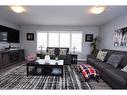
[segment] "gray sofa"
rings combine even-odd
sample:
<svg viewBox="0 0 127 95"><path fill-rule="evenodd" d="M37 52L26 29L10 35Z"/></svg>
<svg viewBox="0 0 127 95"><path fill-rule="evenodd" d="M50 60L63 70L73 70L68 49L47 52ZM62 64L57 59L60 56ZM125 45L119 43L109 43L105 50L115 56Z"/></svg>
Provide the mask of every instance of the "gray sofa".
<svg viewBox="0 0 127 95"><path fill-rule="evenodd" d="M108 52L106 56L104 61L103 62L97 59L96 59L95 55L91 55L91 54L87 56L87 63L91 65L98 70L99 70L100 75L102 79L106 82L114 89L127 89L127 72L122 71L121 69L125 67L127 64L127 51L122 51L112 50L104 49L101 51L106 51ZM123 57L120 62L120 64L116 68L111 65L106 63L108 59L111 55L112 54L124 55L123 56Z"/></svg>

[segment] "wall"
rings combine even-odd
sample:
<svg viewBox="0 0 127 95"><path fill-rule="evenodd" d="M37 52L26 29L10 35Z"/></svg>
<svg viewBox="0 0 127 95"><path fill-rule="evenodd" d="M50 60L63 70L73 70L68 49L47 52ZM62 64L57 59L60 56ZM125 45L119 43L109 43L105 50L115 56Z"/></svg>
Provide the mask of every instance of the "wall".
<svg viewBox="0 0 127 95"><path fill-rule="evenodd" d="M19 29L20 28L19 25L16 24L11 22L4 19L0 19L0 25L6 26L9 27L16 29Z"/></svg>
<svg viewBox="0 0 127 95"><path fill-rule="evenodd" d="M99 47L101 48L99 49L107 48L105 49L109 49L120 50L127 51L127 47L114 47L113 44L113 40L114 30L119 29L125 27L127 27L127 14L126 14L124 15L123 15L113 20L112 21L105 24L101 26L100 25L99 31L99 35L101 39Z"/></svg>
<svg viewBox="0 0 127 95"><path fill-rule="evenodd" d="M0 25L6 26L12 28L20 30L20 29L19 25L16 24L6 20L2 18L0 18ZM9 46L9 43L4 42L0 42L0 49L3 48L5 48ZM10 44L17 47L20 47L20 44L16 44L12 43ZM21 38L21 37L20 36L20 38Z"/></svg>
<svg viewBox="0 0 127 95"><path fill-rule="evenodd" d="M89 54L91 50L89 46L90 42L84 42L84 36L87 32L88 34L90 33L94 34L94 38L97 34L98 36L98 28L97 26L93 26L89 27L90 26L86 27L88 26L84 27L80 27L70 26L40 26L28 25L30 26L26 25L28 26L22 26L21 29L22 33L21 31L22 35L21 33L22 38L22 42L21 45L22 43L22 48L26 49L25 50L25 55L26 57L29 53L33 52L36 53L36 44L37 46L36 37L36 31L82 31L83 33L83 41L82 48L83 46L82 53L78 55L79 59L86 59L86 54ZM34 33L35 33L35 40L33 41L27 41L26 38L26 33L29 33L27 32Z"/></svg>

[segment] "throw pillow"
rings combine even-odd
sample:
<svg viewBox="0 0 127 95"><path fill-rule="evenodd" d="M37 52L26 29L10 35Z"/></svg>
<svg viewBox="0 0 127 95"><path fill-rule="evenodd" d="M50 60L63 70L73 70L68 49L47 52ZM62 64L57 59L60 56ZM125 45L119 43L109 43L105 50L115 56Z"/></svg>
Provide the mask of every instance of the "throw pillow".
<svg viewBox="0 0 127 95"><path fill-rule="evenodd" d="M48 49L48 54L51 55L56 55L54 53L54 49Z"/></svg>
<svg viewBox="0 0 127 95"><path fill-rule="evenodd" d="M60 55L66 55L67 53L67 49L60 49Z"/></svg>
<svg viewBox="0 0 127 95"><path fill-rule="evenodd" d="M96 59L98 59L102 61L104 61L107 54L107 52L105 51L99 51L97 55Z"/></svg>
<svg viewBox="0 0 127 95"><path fill-rule="evenodd" d="M121 68L122 71L127 72L127 66L125 66L122 70Z"/></svg>
<svg viewBox="0 0 127 95"><path fill-rule="evenodd" d="M124 55L117 55L113 54L108 58L107 63L113 65L111 66L117 67L119 64L123 56Z"/></svg>
<svg viewBox="0 0 127 95"><path fill-rule="evenodd" d="M28 61L32 61L36 60L36 54L34 53L32 53L28 55L27 59Z"/></svg>

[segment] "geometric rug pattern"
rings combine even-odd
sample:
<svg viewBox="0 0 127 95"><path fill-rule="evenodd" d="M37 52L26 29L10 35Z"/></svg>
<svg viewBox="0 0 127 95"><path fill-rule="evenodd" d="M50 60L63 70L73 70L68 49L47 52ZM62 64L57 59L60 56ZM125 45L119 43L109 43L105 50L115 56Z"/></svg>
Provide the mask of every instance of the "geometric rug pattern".
<svg viewBox="0 0 127 95"><path fill-rule="evenodd" d="M78 65L64 65L63 72L63 78L62 78L59 76L51 76L39 75L33 76L29 75L27 78L26 73L26 68L25 64L23 64L19 66L16 66L7 70L5 71L7 72L0 73L0 89L8 90L12 89L16 90L17 89L21 90L24 89L30 89L28 90L34 89L32 90L41 89L49 89L47 90L55 89L57 90L62 89L64 90L69 89L73 90L74 89L87 89L85 90L92 89L96 89L96 87L90 83L89 82L85 82L84 78L83 77L79 72L77 66ZM94 81L93 83L97 84L98 83Z"/></svg>

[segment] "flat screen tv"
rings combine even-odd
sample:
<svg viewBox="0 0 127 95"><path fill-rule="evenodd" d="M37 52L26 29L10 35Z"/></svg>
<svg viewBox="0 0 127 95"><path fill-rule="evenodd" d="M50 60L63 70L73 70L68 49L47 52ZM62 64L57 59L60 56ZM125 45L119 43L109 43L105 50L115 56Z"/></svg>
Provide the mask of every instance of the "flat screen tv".
<svg viewBox="0 0 127 95"><path fill-rule="evenodd" d="M19 31L15 30L11 31L9 31L8 34L8 42L13 43L19 43Z"/></svg>
<svg viewBox="0 0 127 95"><path fill-rule="evenodd" d="M7 32L0 32L0 42L7 42Z"/></svg>
<svg viewBox="0 0 127 95"><path fill-rule="evenodd" d="M6 42L15 43L19 43L20 41L20 37L19 30L14 29L4 26L0 25L0 42Z"/></svg>

